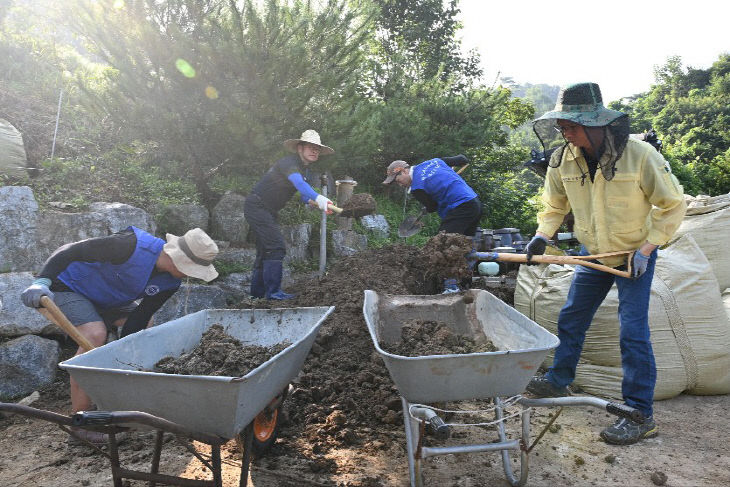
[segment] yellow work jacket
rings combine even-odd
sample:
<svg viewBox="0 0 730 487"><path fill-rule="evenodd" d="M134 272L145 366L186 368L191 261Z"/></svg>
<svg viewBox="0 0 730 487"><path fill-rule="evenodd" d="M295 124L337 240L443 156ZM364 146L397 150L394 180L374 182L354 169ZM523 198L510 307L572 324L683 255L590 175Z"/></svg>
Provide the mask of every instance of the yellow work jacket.
<svg viewBox="0 0 730 487"><path fill-rule="evenodd" d="M648 143L629 138L622 156L616 163L616 171L612 181L606 181L599 167L592 183L588 174L588 165L580 149L571 144L562 151L562 162L558 167L548 167L542 199L545 209L538 214L538 231L552 236L558 229L567 213L572 209L575 221L574 230L577 238L591 254L637 249L647 241L655 245L663 245L670 240L683 219L686 209L682 188L663 157ZM603 264L614 267L624 264L626 257L612 257L600 260ZM553 156L559 156L559 149ZM552 166L558 161L551 161Z"/></svg>

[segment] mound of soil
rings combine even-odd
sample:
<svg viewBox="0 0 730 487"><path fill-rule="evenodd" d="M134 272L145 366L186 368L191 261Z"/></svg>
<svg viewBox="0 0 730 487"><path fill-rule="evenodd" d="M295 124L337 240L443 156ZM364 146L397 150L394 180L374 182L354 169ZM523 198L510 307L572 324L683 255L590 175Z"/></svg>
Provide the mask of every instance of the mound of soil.
<svg viewBox="0 0 730 487"><path fill-rule="evenodd" d="M244 345L237 339L226 334L222 326L214 323L202 336L200 344L189 352L176 357L164 357L155 364L154 371L162 373L186 375L202 375L240 377L245 375L289 346L291 342L283 342L271 347L266 347L255 345Z"/></svg>
<svg viewBox="0 0 730 487"><path fill-rule="evenodd" d="M412 357L432 355L461 354L493 352L499 349L489 340L479 342L473 337L455 333L446 323L431 321L414 320L405 323L401 330L402 342L391 344L381 344L381 348L391 353L408 357Z"/></svg>
<svg viewBox="0 0 730 487"><path fill-rule="evenodd" d="M305 437L314 454L322 454L336 447L380 440L386 443L391 441L393 432L402 429L401 401L397 390L371 340L362 312L364 290L374 290L380 293L406 295L426 295L439 293L443 276L464 276L468 271L464 256L471 248L471 240L460 235L441 233L431 239L423 249L404 245L395 245L364 251L342 259L333 265L321 280L304 280L286 291L298 293L296 299L279 302L251 299L238 304L242 308L259 308L321 306L335 306L335 310L323 324L311 352L294 384L294 389L284 404L290 420L289 425L282 433L283 437ZM428 348L434 349L434 339L430 336ZM339 419L332 421L333 414Z"/></svg>
<svg viewBox="0 0 730 487"><path fill-rule="evenodd" d="M466 264L465 255L472 250L472 241L469 237L459 234L442 233L442 232L430 239L424 247L422 253L428 267L437 278L455 278L458 280L471 277L472 272Z"/></svg>

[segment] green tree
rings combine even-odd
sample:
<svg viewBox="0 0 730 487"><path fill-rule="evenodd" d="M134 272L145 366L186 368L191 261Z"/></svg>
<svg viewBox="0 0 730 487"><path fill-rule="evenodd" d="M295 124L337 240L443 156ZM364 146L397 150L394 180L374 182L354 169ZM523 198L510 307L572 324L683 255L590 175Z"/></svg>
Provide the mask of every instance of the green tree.
<svg viewBox="0 0 730 487"><path fill-rule="evenodd" d="M321 128L332 114L351 106L356 93L352 87L360 82L361 47L369 36L369 12L344 0L328 0L316 8L311 2L243 1L137 0L120 4L110 0L80 0L71 20L75 29L87 42L86 48L107 65L103 89L89 85L86 79L79 79L91 107L112 118L129 139L152 140L160 147L157 162L174 176L193 180L205 201L213 201L216 196L210 185L215 176L225 178L244 173L250 180L267 168L280 150L281 141L310 127Z"/></svg>
<svg viewBox="0 0 730 487"><path fill-rule="evenodd" d="M371 0L378 8L376 37L372 47L371 62L372 88L381 98L388 99L412 81L424 81L435 77L444 82L450 79L449 88L456 91L464 90L483 73L479 65L479 56L475 50L463 55L459 41L455 35L462 25L455 19L459 12L458 0Z"/></svg>
<svg viewBox="0 0 730 487"><path fill-rule="evenodd" d="M642 132L653 127L664 142L664 153L687 193L716 195L730 192L730 159L727 152L730 145L730 55L724 54L708 69L684 68L680 57L670 57L664 65L655 69L656 83L648 93L638 95L620 104L611 104L612 108L627 112L631 116L633 132Z"/></svg>

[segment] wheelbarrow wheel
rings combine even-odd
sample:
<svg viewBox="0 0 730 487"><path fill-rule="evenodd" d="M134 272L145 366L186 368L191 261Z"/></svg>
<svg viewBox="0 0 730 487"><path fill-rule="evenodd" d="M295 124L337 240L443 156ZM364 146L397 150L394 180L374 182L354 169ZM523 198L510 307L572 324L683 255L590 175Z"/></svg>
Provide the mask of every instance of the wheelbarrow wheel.
<svg viewBox="0 0 730 487"><path fill-rule="evenodd" d="M283 403L288 393L289 386L287 386L271 403L254 418L252 425L253 430L252 453L255 458L260 458L268 452L275 442L278 436L283 418Z"/></svg>

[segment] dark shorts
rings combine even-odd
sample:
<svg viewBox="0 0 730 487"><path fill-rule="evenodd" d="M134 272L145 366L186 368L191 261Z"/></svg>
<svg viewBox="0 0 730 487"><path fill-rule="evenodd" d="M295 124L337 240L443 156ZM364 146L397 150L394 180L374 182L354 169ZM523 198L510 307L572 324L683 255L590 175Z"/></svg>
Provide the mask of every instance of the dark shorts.
<svg viewBox="0 0 730 487"><path fill-rule="evenodd" d="M138 305L134 302L122 307L107 309L101 309L97 307L89 300L80 294L73 292L54 292L54 302L73 325L78 326L86 323L103 321L108 330L116 332L117 327L114 326L114 322L119 319L127 317Z"/></svg>

